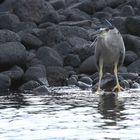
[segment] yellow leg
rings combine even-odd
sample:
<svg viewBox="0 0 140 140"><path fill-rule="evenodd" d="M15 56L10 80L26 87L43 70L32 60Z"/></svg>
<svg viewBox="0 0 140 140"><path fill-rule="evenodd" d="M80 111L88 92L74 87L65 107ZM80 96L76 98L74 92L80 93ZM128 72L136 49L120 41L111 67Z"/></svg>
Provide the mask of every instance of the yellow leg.
<svg viewBox="0 0 140 140"><path fill-rule="evenodd" d="M117 72L118 74L117 69L117 63L115 63L114 69L114 73L116 80L116 85L113 89L113 91L115 91L119 92L125 90L120 86L118 78L118 76Z"/></svg>
<svg viewBox="0 0 140 140"><path fill-rule="evenodd" d="M98 85L97 92L101 91L100 85L101 87L101 81L103 74L103 61L104 60L100 59L99 64L99 81Z"/></svg>

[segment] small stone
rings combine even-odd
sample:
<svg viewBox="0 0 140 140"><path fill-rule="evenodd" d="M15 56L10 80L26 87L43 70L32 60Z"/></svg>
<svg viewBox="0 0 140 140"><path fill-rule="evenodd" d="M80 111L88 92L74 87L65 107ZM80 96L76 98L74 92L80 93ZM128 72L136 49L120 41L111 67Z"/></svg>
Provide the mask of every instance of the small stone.
<svg viewBox="0 0 140 140"><path fill-rule="evenodd" d="M83 76L85 77L82 77L78 80L81 81L87 84L92 85L92 81L93 82L91 78L87 76Z"/></svg>
<svg viewBox="0 0 140 140"><path fill-rule="evenodd" d="M131 87L132 88L134 88L135 89L140 87L139 83L135 82L134 82Z"/></svg>
<svg viewBox="0 0 140 140"><path fill-rule="evenodd" d="M92 86L83 82L79 81L78 82L76 85L77 86L83 90L85 90L91 88Z"/></svg>

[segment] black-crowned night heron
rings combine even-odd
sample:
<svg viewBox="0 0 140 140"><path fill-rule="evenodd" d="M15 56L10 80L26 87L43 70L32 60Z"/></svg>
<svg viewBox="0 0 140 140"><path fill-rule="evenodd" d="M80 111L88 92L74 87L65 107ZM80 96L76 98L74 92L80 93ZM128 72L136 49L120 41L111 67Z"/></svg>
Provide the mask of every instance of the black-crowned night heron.
<svg viewBox="0 0 140 140"><path fill-rule="evenodd" d="M116 85L113 90L114 91L120 91L124 89L120 86L118 78L118 67L123 64L124 59L125 55L125 48L124 43L122 37L120 33L114 26L106 28L102 28L101 27L100 32L97 37L95 49L95 54L97 67L99 71L99 81L97 91L99 91L101 90L100 85L101 87L101 81L103 74L104 73L108 72L111 73L113 72L115 76L116 80Z"/></svg>

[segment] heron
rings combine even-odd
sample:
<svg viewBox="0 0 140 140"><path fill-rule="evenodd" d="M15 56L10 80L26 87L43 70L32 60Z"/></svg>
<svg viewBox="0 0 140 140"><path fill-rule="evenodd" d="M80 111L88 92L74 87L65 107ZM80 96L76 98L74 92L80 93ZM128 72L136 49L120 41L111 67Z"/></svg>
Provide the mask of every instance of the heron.
<svg viewBox="0 0 140 140"><path fill-rule="evenodd" d="M119 67L123 64L125 56L125 47L122 36L121 35L117 28L113 26L111 26L109 27L100 29L96 39L95 52L96 65L99 72L99 80L98 84L97 91L101 91L101 81L104 73L114 73L116 81L116 85L113 89L113 91L115 91L119 92L124 90L120 85L118 78L118 67Z"/></svg>

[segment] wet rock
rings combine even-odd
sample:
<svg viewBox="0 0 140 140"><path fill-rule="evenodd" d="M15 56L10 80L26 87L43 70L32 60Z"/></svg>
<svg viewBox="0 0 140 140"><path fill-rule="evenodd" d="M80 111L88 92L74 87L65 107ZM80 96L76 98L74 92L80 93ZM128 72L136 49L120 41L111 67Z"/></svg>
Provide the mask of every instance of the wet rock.
<svg viewBox="0 0 140 140"><path fill-rule="evenodd" d="M92 81L93 82L91 78L87 76L83 76L85 77L82 77L78 80L85 83L89 85L92 85Z"/></svg>
<svg viewBox="0 0 140 140"><path fill-rule="evenodd" d="M40 86L40 84L36 81L33 80L29 81L25 83L21 86L20 85L19 90L23 92L26 91L30 91Z"/></svg>
<svg viewBox="0 0 140 140"><path fill-rule="evenodd" d="M140 42L140 37L135 36L127 34L125 35L123 35L123 39L125 44L126 50L129 50L134 52L138 55L140 56L140 44L139 46Z"/></svg>
<svg viewBox="0 0 140 140"><path fill-rule="evenodd" d="M57 17L57 13L54 9L49 3L44 0L18 0L16 3L15 8L14 12L15 10L15 12L19 17L22 21L32 21L37 23L41 21L41 20L44 16L48 17L48 21L53 19L54 20L55 20L54 17Z"/></svg>
<svg viewBox="0 0 140 140"><path fill-rule="evenodd" d="M67 84L68 86L72 85L76 85L77 83L77 77L73 76L72 76L68 79Z"/></svg>
<svg viewBox="0 0 140 140"><path fill-rule="evenodd" d="M67 41L63 41L58 44L56 45L55 46L54 48L60 55L65 56L72 52L72 47Z"/></svg>
<svg viewBox="0 0 140 140"><path fill-rule="evenodd" d="M2 74L0 74L0 91L3 92L8 91L9 87L10 89L11 82L10 77L6 75Z"/></svg>
<svg viewBox="0 0 140 140"><path fill-rule="evenodd" d="M123 66L121 66L120 68L119 66L118 72L123 73L127 73L127 67Z"/></svg>
<svg viewBox="0 0 140 140"><path fill-rule="evenodd" d="M12 30L14 26L16 26L19 22L20 24L20 21L18 17L14 14L8 13L3 13L5 14L0 14L0 29L7 29Z"/></svg>
<svg viewBox="0 0 140 140"><path fill-rule="evenodd" d="M49 92L48 87L44 85L42 86L40 86L34 89L33 89L32 93L39 95L42 94L48 94Z"/></svg>
<svg viewBox="0 0 140 140"><path fill-rule="evenodd" d="M10 42L2 44L0 46L0 64L1 68L0 69L5 68L12 67L10 66L17 65L25 65L26 59L26 50L25 48L21 43L17 42Z"/></svg>
<svg viewBox="0 0 140 140"><path fill-rule="evenodd" d="M37 54L36 54L38 59L42 61L42 62L45 66L47 68L49 66L63 66L63 62L61 57L54 49L47 47L42 47L38 49Z"/></svg>
<svg viewBox="0 0 140 140"><path fill-rule="evenodd" d="M126 27L131 34L135 35L140 36L140 16L137 16L133 17L129 17L127 18L125 24L126 22Z"/></svg>
<svg viewBox="0 0 140 140"><path fill-rule="evenodd" d="M63 35L67 38L73 37L76 36L82 38L86 40L89 40L89 36L87 30L85 30L85 29L81 27L78 27L74 26L76 27L66 26L61 26L60 28L62 32Z"/></svg>
<svg viewBox="0 0 140 140"><path fill-rule="evenodd" d="M122 34L127 33L127 28L126 30L125 22L126 18L124 17L114 17L109 21L121 32L119 33L124 33Z"/></svg>
<svg viewBox="0 0 140 140"><path fill-rule="evenodd" d="M81 81L78 81L76 85L77 86L83 90L84 90L88 89L92 87L92 85L87 84Z"/></svg>
<svg viewBox="0 0 140 140"><path fill-rule="evenodd" d="M46 70L44 66L45 65L34 65L36 66L32 66L27 69L23 77L24 81L27 81L25 82L32 80L34 80L40 83L40 84L44 84L48 86L48 82L46 76Z"/></svg>
<svg viewBox="0 0 140 140"><path fill-rule="evenodd" d="M128 64L127 70L128 68L128 72L139 73L140 73L140 59L138 59L132 63L129 65Z"/></svg>
<svg viewBox="0 0 140 140"><path fill-rule="evenodd" d="M119 73L118 75L122 76L124 79L129 80L127 79L132 80L136 80L138 77L138 73L132 73L128 72L130 73Z"/></svg>
<svg viewBox="0 0 140 140"><path fill-rule="evenodd" d="M124 63L126 65L128 65L132 63L138 58L137 54L131 51L126 51Z"/></svg>
<svg viewBox="0 0 140 140"><path fill-rule="evenodd" d="M78 55L72 54L67 55L64 59L64 65L67 66L71 66L75 68L79 66L80 64L80 59Z"/></svg>
<svg viewBox="0 0 140 140"><path fill-rule="evenodd" d="M140 87L139 83L135 82L134 82L131 87L132 88L137 89L135 88L140 88Z"/></svg>
<svg viewBox="0 0 140 140"><path fill-rule="evenodd" d="M34 22L21 22L19 23L15 26L14 27L12 30L15 32L25 31L29 32L33 31L31 30L38 27L37 26Z"/></svg>
<svg viewBox="0 0 140 140"><path fill-rule="evenodd" d="M51 26L50 26L45 29L39 29L34 32L34 34L48 46L54 46L62 41L64 41L64 37L61 31L58 26L53 26L55 25Z"/></svg>
<svg viewBox="0 0 140 140"><path fill-rule="evenodd" d="M135 14L133 7L131 5L128 5L124 6L121 10L122 17L123 16L127 16L125 17L130 16L134 16Z"/></svg>
<svg viewBox="0 0 140 140"><path fill-rule="evenodd" d="M90 19L90 16L84 12L76 8L70 9L68 7L68 9L61 11L60 10L60 14L65 16L67 21L80 21Z"/></svg>
<svg viewBox="0 0 140 140"><path fill-rule="evenodd" d="M11 30L1 29L0 32L0 44L2 44L8 42L15 42L18 41L16 42L20 41L20 36L14 32L10 31Z"/></svg>
<svg viewBox="0 0 140 140"><path fill-rule="evenodd" d="M20 85L22 81L22 77L24 73L24 71L22 70L23 69L18 66L13 66L10 70L2 72L2 74L7 75L9 78L10 76L11 82L11 88L14 89L18 88Z"/></svg>
<svg viewBox="0 0 140 140"><path fill-rule="evenodd" d="M95 61L95 57L93 56L91 56L87 58L80 66L80 72L83 73L88 74L92 74L96 72L97 72L96 64Z"/></svg>
<svg viewBox="0 0 140 140"><path fill-rule="evenodd" d="M65 0L51 0L50 3L56 10L63 9L66 7Z"/></svg>
<svg viewBox="0 0 140 140"><path fill-rule="evenodd" d="M50 86L61 86L66 84L66 80L68 77L68 73L64 68L56 66L49 66L51 67L47 67L46 71L48 80Z"/></svg>
<svg viewBox="0 0 140 140"><path fill-rule="evenodd" d="M124 86L124 89L129 89L130 88L130 84L129 83L127 80L124 80L120 82L120 84L123 88Z"/></svg>
<svg viewBox="0 0 140 140"><path fill-rule="evenodd" d="M43 44L43 43L40 39L33 35L29 33L23 33L19 36L21 36L21 41L23 45L24 43L24 46L28 49L36 49L40 48Z"/></svg>

